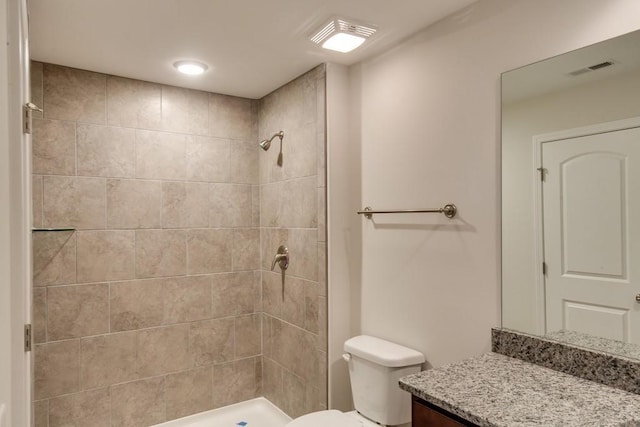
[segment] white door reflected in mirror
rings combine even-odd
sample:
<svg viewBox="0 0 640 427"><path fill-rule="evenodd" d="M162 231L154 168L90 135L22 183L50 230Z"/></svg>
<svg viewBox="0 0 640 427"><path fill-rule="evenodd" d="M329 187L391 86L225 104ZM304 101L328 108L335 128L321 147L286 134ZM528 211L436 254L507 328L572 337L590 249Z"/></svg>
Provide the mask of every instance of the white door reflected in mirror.
<svg viewBox="0 0 640 427"><path fill-rule="evenodd" d="M640 263L634 262L640 255L640 127L586 135L578 130L575 137L568 137L542 143L542 167L546 170L542 184L543 203L544 255L547 268L545 283L546 332L551 333L562 330L574 331L608 339L640 344L640 311L634 296L640 291Z"/></svg>

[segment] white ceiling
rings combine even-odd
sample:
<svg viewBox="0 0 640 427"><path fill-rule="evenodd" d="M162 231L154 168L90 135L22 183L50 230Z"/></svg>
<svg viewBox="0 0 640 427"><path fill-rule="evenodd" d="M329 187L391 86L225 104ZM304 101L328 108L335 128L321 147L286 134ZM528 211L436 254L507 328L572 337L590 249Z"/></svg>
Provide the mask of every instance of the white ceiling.
<svg viewBox="0 0 640 427"><path fill-rule="evenodd" d="M564 54L504 73L502 77L502 99L504 103L515 102L584 84L606 79L640 70L640 31L635 31L630 33ZM612 66L576 76L569 75L569 73L606 61L614 62Z"/></svg>
<svg viewBox="0 0 640 427"><path fill-rule="evenodd" d="M260 98L318 64L328 62L350 65L382 52L423 28L477 0L29 0L31 55L35 60L161 83L251 98ZM378 32L360 48L348 54L327 51L307 40L310 34L334 15L350 18L378 27ZM195 59L207 63L210 68L205 74L195 78L179 75L172 66L176 60Z"/></svg>

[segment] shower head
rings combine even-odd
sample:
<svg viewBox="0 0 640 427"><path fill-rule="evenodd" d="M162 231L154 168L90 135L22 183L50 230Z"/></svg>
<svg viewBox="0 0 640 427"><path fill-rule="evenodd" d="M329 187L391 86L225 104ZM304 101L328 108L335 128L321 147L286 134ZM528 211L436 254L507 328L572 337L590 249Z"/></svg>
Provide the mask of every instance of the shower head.
<svg viewBox="0 0 640 427"><path fill-rule="evenodd" d="M275 133L271 138L263 140L259 142L259 146L265 151L266 151L270 148L272 140L277 137L279 137L281 143L284 136L284 132L282 131L278 131L280 132Z"/></svg>
<svg viewBox="0 0 640 427"><path fill-rule="evenodd" d="M271 142L271 140L261 140L263 141L259 142L259 146L265 151L266 151L270 148Z"/></svg>

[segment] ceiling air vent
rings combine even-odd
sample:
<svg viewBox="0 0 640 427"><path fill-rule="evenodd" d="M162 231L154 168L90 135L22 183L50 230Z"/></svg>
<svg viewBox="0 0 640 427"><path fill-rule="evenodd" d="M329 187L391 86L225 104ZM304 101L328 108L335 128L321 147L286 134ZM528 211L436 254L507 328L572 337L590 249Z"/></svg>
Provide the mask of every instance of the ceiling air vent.
<svg viewBox="0 0 640 427"><path fill-rule="evenodd" d="M336 50L342 52L347 52L359 46L372 36L376 32L376 28L372 26L356 23L351 20L339 18L333 18L310 36L311 41L327 49Z"/></svg>
<svg viewBox="0 0 640 427"><path fill-rule="evenodd" d="M604 68L615 65L612 61L606 61L576 70L568 73L568 75L573 76L577 76Z"/></svg>

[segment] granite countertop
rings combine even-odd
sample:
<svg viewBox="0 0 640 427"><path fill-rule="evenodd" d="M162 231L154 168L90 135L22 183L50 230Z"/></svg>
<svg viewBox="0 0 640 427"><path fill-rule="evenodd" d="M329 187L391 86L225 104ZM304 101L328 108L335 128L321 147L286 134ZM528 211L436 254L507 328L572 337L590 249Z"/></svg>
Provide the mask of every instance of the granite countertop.
<svg viewBox="0 0 640 427"><path fill-rule="evenodd" d="M400 381L400 387L420 398L480 426L502 427L551 426L574 427L640 426L640 395L613 388L495 353L488 353L481 356L404 377Z"/></svg>

